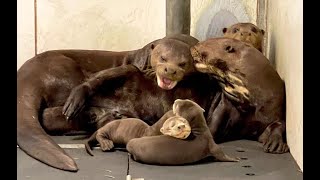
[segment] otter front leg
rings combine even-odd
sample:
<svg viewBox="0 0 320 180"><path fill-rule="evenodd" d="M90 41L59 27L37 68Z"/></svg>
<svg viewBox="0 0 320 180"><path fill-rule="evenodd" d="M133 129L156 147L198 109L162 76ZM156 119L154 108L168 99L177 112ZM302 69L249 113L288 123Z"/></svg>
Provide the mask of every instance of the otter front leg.
<svg viewBox="0 0 320 180"><path fill-rule="evenodd" d="M208 126L210 130L211 134L216 141L218 141L217 137L218 138L223 138L218 136L224 133L224 129L222 129L221 125L226 123L229 122L235 122L240 120L240 114L238 111L225 96L224 93L219 92L215 97L211 107L210 108L209 112L212 112L210 116L208 118ZM218 133L221 132L223 133Z"/></svg>
<svg viewBox="0 0 320 180"><path fill-rule="evenodd" d="M119 126L119 121L114 121L113 123L104 125L104 126L97 130L96 136L96 140L99 142L101 150L103 151L107 151L111 150L114 146L114 144L112 140L110 140L110 136L116 131L117 131L117 127Z"/></svg>
<svg viewBox="0 0 320 180"><path fill-rule="evenodd" d="M283 134L285 133L285 122L277 121L276 121L267 126L267 127L261 135L259 136L258 141L262 143L264 151L270 153L285 153L289 151L288 145L285 143Z"/></svg>
<svg viewBox="0 0 320 180"><path fill-rule="evenodd" d="M72 120L84 109L86 100L93 96L97 91L97 90L110 80L113 80L118 78L130 76L131 74L139 71L140 70L136 67L132 65L125 65L121 66L104 70L97 73L93 76L83 83L72 89L72 90L63 108L63 115L65 115L67 119L68 120Z"/></svg>

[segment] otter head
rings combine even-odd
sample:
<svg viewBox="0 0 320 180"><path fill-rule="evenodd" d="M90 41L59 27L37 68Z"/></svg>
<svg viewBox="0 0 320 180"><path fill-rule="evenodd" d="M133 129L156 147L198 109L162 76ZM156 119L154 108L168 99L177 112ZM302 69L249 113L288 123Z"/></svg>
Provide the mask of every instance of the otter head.
<svg viewBox="0 0 320 180"><path fill-rule="evenodd" d="M160 88L167 90L173 89L177 84L180 81L187 75L195 71L193 64L193 60L190 51L190 46L184 42L172 39L164 39L156 45L151 45L152 50L151 55L151 66L154 70L156 75L157 83Z"/></svg>
<svg viewBox="0 0 320 180"><path fill-rule="evenodd" d="M210 74L218 80L221 87L224 93L231 99L241 103L245 102L249 100L249 92L246 87L246 83L245 74L241 71L243 68L243 61L245 61L242 57L244 56L248 49L255 51L259 53L256 49L252 47L247 44L235 39L227 38L212 38L205 41L199 43L190 49L193 57L196 70L200 72Z"/></svg>
<svg viewBox="0 0 320 180"><path fill-rule="evenodd" d="M180 116L188 120L189 124L190 124L192 133L196 136L203 133L207 128L206 121L204 115L205 110L195 102L188 99L177 99L174 101L173 108L173 112L176 116Z"/></svg>
<svg viewBox="0 0 320 180"><path fill-rule="evenodd" d="M262 52L262 42L265 31L261 29L258 28L258 27L251 23L237 23L227 28L223 28L224 37L226 37L236 39L247 43L251 45L257 49L261 52Z"/></svg>
<svg viewBox="0 0 320 180"><path fill-rule="evenodd" d="M191 128L189 123L185 118L178 116L175 116L168 118L164 123L160 131L162 134L170 136L181 139L185 139L189 136L191 132Z"/></svg>

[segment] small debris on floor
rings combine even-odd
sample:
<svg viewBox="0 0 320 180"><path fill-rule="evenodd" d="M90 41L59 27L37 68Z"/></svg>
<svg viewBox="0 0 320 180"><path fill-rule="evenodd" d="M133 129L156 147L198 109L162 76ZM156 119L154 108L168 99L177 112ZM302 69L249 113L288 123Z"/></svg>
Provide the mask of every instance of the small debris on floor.
<svg viewBox="0 0 320 180"><path fill-rule="evenodd" d="M114 176L108 175L103 175L109 178L116 178Z"/></svg>

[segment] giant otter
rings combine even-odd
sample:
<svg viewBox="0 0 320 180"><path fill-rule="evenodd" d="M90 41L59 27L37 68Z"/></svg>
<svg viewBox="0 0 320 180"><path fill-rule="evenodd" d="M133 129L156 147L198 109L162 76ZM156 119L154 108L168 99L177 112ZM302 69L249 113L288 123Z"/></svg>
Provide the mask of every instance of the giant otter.
<svg viewBox="0 0 320 180"><path fill-rule="evenodd" d="M175 82L170 79L173 75L179 79L181 75L172 69L172 62L176 60L176 69L187 72L192 69L192 59L189 50L189 44L192 45L198 40L190 36L180 35L165 38L152 42L140 49L132 51L117 52L88 50L57 50L44 52L30 59L21 66L17 73L17 142L20 148L32 157L46 164L56 168L68 171L76 172L78 168L74 160L49 137L46 133L57 132L54 128L58 128L60 133L73 130L86 129L88 125L86 121L83 123L64 123L54 118L43 121L42 116L46 108L55 108L47 111L49 117L58 117L62 112L62 107L65 103L72 89L87 80L87 78L94 77L97 72L111 67L110 72L123 78L112 85L116 93L109 102L93 101L92 106L100 106L100 103L108 103L112 102L120 105L114 107L122 107L119 101L119 94L131 93L134 98L129 101L123 96L128 102L138 102L143 100L135 100L133 94L136 93L143 94L144 88L150 88L155 90L144 94L147 98L154 98L148 103L141 103L133 107L133 104L126 104L124 109L129 107L129 111L134 108L136 114L130 114L134 117L146 116L144 120L160 118L171 104L171 96L179 96L179 94L185 94L191 96L191 92L183 90L172 92L165 98L167 91L160 88L154 84L154 79L150 78L146 80L144 75L153 74L150 68L153 49L157 49L157 58L163 58L171 52L174 58L162 59L163 64L168 64L168 67L163 65L162 73L167 73L168 79L160 79L164 84L159 85L169 89L173 87ZM170 45L165 52L161 52L157 46L165 43ZM134 76L130 77L128 81L124 81L128 72L135 72L140 71ZM111 110L107 108L109 112L101 111L96 111L103 114L111 114L116 111L111 105ZM155 106L154 102L163 103L164 107ZM118 66L122 67L119 71L111 68ZM128 85L117 91L116 88L124 85ZM164 100L158 100L160 96L164 96ZM51 111L59 114L49 115ZM133 81L141 81L137 84ZM97 118L93 118L95 123ZM108 92L112 94L115 92Z"/></svg>
<svg viewBox="0 0 320 180"><path fill-rule="evenodd" d="M251 23L236 23L227 28L223 28L223 30L222 30L224 35L223 37L231 38L239 40L247 43L251 45L257 49L261 52L262 52L262 47L263 39L265 32L264 30L259 28L255 25Z"/></svg>
<svg viewBox="0 0 320 180"><path fill-rule="evenodd" d="M219 161L238 162L238 158L231 157L225 154L215 142L206 123L204 115L204 109L196 103L188 99L176 99L173 105L173 114L185 118L189 123L191 127L192 137L184 140L164 135L142 137L140 138L135 138L129 141L126 147L128 151L132 156L134 160L149 164L172 165L179 165L197 162L207 157L212 156Z"/></svg>
<svg viewBox="0 0 320 180"><path fill-rule="evenodd" d="M210 128L214 137L222 135L224 140L229 139L250 138L263 143L264 152L277 153L283 153L288 152L288 147L285 141L285 86L284 82L265 56L255 48L239 40L228 38L212 38L199 43L191 48L192 55L195 61L195 66L198 71L209 74L218 80L223 92L219 104L213 111L218 111L220 117L226 115L230 117L228 121L224 118L217 118L211 122Z"/></svg>
<svg viewBox="0 0 320 180"><path fill-rule="evenodd" d="M92 147L98 143L99 143L102 151L106 151L111 150L114 146L116 144L126 145L130 140L134 138L138 138L148 136L152 136L164 134L177 138L184 139L188 137L191 132L191 128L189 122L184 118L173 114L172 109L166 113L154 124L150 126L146 123L140 119L134 118L125 118L113 121L104 125L104 126L100 128L86 141L85 146L87 153L93 156Z"/></svg>

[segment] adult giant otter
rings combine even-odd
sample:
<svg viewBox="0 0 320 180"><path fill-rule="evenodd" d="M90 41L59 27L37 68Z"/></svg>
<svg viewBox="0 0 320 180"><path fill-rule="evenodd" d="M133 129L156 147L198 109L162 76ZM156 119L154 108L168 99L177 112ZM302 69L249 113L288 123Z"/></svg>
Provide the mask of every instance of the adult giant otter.
<svg viewBox="0 0 320 180"><path fill-rule="evenodd" d="M248 138L257 140L263 143L264 151L272 153L283 153L288 151L288 147L285 141L285 86L284 82L265 56L261 52L245 43L235 39L227 38L212 38L197 44L197 45L191 48L192 55L195 61L195 66L198 71L209 74L218 79L222 88L223 94L220 101L220 107L214 108L219 112L221 117L226 115L232 117L227 121L223 118L217 118L211 122L211 132L215 138L222 137L223 140L230 139ZM220 112L219 108L223 109Z"/></svg>
<svg viewBox="0 0 320 180"><path fill-rule="evenodd" d="M34 158L46 164L59 169L70 171L77 171L78 168L73 159L50 138L46 132L55 132L56 128L65 132L73 130L80 130L89 125L85 121L84 124L70 123L72 124L54 121L43 121L42 116L44 109L49 108L47 112L55 112L52 117L61 115L62 111L62 107L65 103L70 93L71 89L82 83L95 73L104 69L120 66L125 66L119 70L110 69L111 74L117 74L117 76L126 75L131 71L141 71L145 74L153 74L150 70L152 65L150 60L155 55L161 63L161 72L160 87L167 89L173 88L178 80L182 79L184 74L191 72L193 68L191 65L192 58L190 54L189 47L197 42L195 38L184 35L178 35L154 41L141 49L132 51L118 52L87 50L64 50L48 51L40 54L25 62L17 72L17 143L21 149ZM160 96L166 96L167 90L161 90L158 86L153 84L154 80L149 78L144 84L145 76L139 73L135 76L131 76L130 80L126 81L129 85L118 91L109 93L113 94L113 104L118 104L119 100L118 94L127 93L132 94L137 92L142 94L144 88L152 88L159 92L151 92L145 95L150 98L155 97L152 102L135 106L135 110L139 111L141 116L159 119L166 111L166 103L171 104L170 101L175 95L184 94L191 96L191 92L184 93L184 90L172 92L167 99L159 101L163 103L163 109L156 106L154 102L158 102ZM104 103L110 103L110 102L92 101L92 106L99 106ZM114 84L115 89L121 86L126 82L123 80ZM117 111L112 107L111 112L100 111L104 114L109 114ZM140 80L141 83L138 85L133 82ZM129 92L132 88L136 92ZM138 114L131 114L132 117ZM126 66L128 64L134 64L130 66ZM133 104L129 107L133 109ZM175 67L179 72L174 70ZM60 127L53 127L56 125Z"/></svg>
<svg viewBox="0 0 320 180"><path fill-rule="evenodd" d="M263 29L260 29L255 25L251 23L236 23L227 28L223 28L223 29L224 37L236 39L247 43L251 45L257 49L261 52L262 52L262 47L263 39L265 32Z"/></svg>

